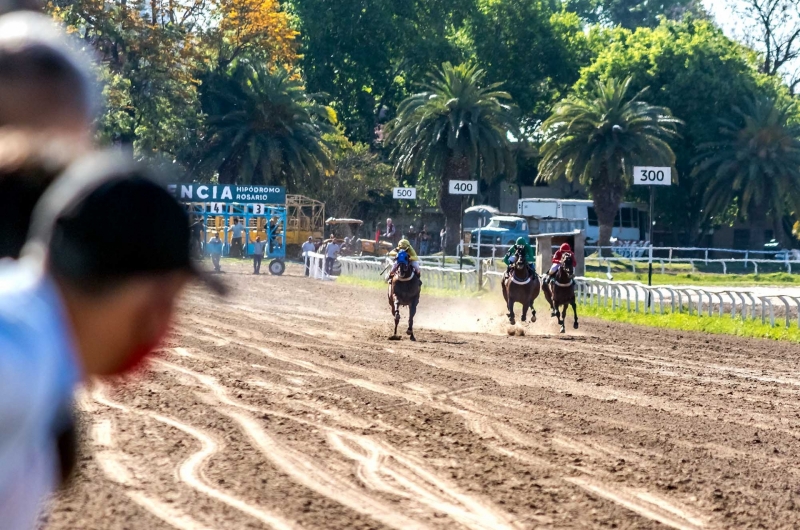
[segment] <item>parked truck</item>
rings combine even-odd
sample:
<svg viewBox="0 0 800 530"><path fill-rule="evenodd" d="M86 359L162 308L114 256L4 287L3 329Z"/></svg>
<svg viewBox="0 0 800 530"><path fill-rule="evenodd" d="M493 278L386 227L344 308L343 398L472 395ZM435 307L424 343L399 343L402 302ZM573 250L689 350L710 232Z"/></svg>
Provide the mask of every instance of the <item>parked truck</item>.
<svg viewBox="0 0 800 530"><path fill-rule="evenodd" d="M523 237L535 245L535 236L539 234L564 233L571 232L575 230L586 230L586 219L545 218L516 216L510 215L498 215L491 218L490 222L485 226L471 231L469 241L470 254L476 255L479 242L481 246L480 254L486 256L499 255L505 252L519 237Z"/></svg>

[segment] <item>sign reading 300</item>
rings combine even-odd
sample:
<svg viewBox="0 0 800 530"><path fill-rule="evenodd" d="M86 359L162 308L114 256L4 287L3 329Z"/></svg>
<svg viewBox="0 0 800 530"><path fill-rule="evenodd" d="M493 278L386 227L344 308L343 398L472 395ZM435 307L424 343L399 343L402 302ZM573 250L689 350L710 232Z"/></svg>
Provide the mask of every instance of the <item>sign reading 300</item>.
<svg viewBox="0 0 800 530"><path fill-rule="evenodd" d="M180 202L243 203L286 204L286 192L283 186L248 186L194 184L174 184L168 185L168 189Z"/></svg>

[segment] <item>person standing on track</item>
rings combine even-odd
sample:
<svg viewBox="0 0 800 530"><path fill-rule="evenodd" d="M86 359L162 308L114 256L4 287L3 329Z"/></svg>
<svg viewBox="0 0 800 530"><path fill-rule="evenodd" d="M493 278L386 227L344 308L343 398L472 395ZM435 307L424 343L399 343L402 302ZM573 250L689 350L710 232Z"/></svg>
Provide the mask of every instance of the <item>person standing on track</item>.
<svg viewBox="0 0 800 530"><path fill-rule="evenodd" d="M246 231L245 227L241 224L239 224L239 219L235 216L233 219L233 224L231 227L231 233L232 235L229 253L230 257L245 258L245 253L244 246Z"/></svg>
<svg viewBox="0 0 800 530"><path fill-rule="evenodd" d="M316 247L311 236L309 236L306 242L302 246L302 251L304 260L305 276L310 276L310 253L316 252Z"/></svg>
<svg viewBox="0 0 800 530"><path fill-rule="evenodd" d="M336 241L336 240L332 234L330 242L327 243L326 248L325 270L328 275L332 274L333 266L340 251L341 247Z"/></svg>
<svg viewBox="0 0 800 530"><path fill-rule="evenodd" d="M256 236L256 240L253 244L253 260L254 274L259 276L260 272L260 268L265 251L265 244L261 240L260 236Z"/></svg>
<svg viewBox="0 0 800 530"><path fill-rule="evenodd" d="M214 269L217 273L221 272L220 260L222 255L223 243L219 236L219 232L215 232L213 237L206 245L206 250L210 255Z"/></svg>
<svg viewBox="0 0 800 530"><path fill-rule="evenodd" d="M147 171L110 154L96 155L72 165L45 194L34 211L30 237L23 250L21 260L0 263L0 461L0 526L5 530L32 530L44 501L64 477L57 447L59 434L69 422L73 392L81 378L119 374L132 370L157 346L168 330L177 298L190 279L202 276L191 261L190 232L187 214L167 190L153 181ZM218 293L224 290L221 285L203 276ZM150 212L147 216L136 215L144 210Z"/></svg>

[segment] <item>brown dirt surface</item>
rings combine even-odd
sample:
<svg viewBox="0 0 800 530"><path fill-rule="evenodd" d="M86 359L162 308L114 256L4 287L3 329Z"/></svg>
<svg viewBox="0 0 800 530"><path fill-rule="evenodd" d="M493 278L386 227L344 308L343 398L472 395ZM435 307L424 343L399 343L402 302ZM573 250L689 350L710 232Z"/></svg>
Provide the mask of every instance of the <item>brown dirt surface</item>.
<svg viewBox="0 0 800 530"><path fill-rule="evenodd" d="M146 371L123 382L90 385L79 397L83 449L75 482L54 501L45 522L46 529L331 529L726 528L793 528L800 524L800 400L800 347L788 344L618 325L589 319L559 336L554 320L540 310L537 324L522 324L525 334L507 332L500 294L481 300L423 297L417 318L417 342L390 340L392 319L383 291L305 279L294 265L281 277L248 275L246 263L226 263L234 295L224 302L194 287L182 303L177 327Z"/></svg>

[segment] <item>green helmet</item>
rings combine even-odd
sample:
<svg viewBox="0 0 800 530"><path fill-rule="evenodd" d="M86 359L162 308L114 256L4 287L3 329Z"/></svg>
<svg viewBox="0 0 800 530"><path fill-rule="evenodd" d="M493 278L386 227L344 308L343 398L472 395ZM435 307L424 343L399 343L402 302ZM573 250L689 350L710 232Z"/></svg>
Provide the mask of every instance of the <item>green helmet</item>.
<svg viewBox="0 0 800 530"><path fill-rule="evenodd" d="M527 242L526 243L525 238L521 237L518 237L516 241L516 245L523 246L525 246Z"/></svg>

